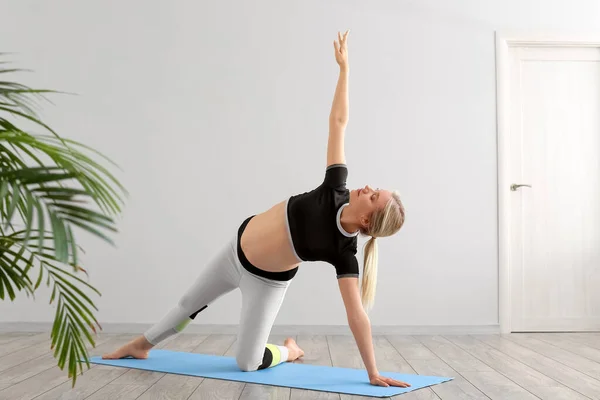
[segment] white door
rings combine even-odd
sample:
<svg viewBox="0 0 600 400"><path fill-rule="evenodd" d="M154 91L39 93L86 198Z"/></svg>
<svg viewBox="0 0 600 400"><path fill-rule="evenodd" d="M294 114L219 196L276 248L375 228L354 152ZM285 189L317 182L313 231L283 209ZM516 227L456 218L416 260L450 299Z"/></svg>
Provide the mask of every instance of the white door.
<svg viewBox="0 0 600 400"><path fill-rule="evenodd" d="M600 48L540 47L518 48L510 48L510 183L531 185L510 190L510 252L511 322L512 331L579 331L600 330Z"/></svg>

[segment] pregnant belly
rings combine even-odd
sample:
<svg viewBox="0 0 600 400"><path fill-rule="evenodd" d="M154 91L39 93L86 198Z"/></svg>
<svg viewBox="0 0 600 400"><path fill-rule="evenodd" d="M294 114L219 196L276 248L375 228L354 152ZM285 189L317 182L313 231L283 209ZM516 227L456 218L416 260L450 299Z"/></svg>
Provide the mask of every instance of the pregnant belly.
<svg viewBox="0 0 600 400"><path fill-rule="evenodd" d="M258 215L251 219L242 235L241 242L241 246L244 253L251 264L260 269L272 272L281 272L293 269L301 262L296 256L288 235L286 220L286 202L283 201L270 209Z"/></svg>

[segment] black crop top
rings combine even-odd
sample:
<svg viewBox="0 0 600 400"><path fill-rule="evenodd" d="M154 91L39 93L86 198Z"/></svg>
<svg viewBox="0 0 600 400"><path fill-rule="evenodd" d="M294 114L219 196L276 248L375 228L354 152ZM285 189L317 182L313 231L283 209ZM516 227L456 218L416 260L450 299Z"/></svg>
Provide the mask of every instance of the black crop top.
<svg viewBox="0 0 600 400"><path fill-rule="evenodd" d="M358 262L356 258L358 233L348 233L342 227L339 221L342 209L349 201L349 191L346 187L346 180L348 173L346 164L335 164L328 167L322 184L312 191L293 196L289 199L287 207L287 215L291 239L297 256L304 261L323 261L332 264L335 268L338 279L344 277L358 277L359 271Z"/></svg>

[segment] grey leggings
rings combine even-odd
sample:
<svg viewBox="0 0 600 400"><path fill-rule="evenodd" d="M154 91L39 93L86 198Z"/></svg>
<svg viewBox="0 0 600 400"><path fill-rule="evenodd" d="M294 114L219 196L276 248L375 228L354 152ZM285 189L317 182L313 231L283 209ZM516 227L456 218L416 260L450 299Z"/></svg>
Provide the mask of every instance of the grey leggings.
<svg viewBox="0 0 600 400"><path fill-rule="evenodd" d="M238 237L236 236L207 264L193 284L174 307L156 324L144 333L147 340L155 345L172 335L182 331L203 309L223 295L239 288L242 294L242 307L237 344L236 361L241 370L250 371L271 367L287 360L288 354L287 348L266 343L268 337L285 295L290 281L278 281L260 277L249 272L240 263L237 253L237 245Z"/></svg>

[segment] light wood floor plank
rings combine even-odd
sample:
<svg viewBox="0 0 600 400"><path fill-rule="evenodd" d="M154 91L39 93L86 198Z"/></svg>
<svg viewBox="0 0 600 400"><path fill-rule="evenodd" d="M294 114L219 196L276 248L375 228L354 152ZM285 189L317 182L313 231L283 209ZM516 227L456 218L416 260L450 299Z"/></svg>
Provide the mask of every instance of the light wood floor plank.
<svg viewBox="0 0 600 400"><path fill-rule="evenodd" d="M570 333L561 333L559 337L570 340L582 343L594 348L600 349L600 332L574 332Z"/></svg>
<svg viewBox="0 0 600 400"><path fill-rule="evenodd" d="M514 335L504 337L514 342L555 360L578 371L598 380L600 380L600 362L594 361L583 354L570 350L570 341L563 342L555 337L551 340L543 336L536 334L522 334Z"/></svg>
<svg viewBox="0 0 600 400"><path fill-rule="evenodd" d="M112 383L105 386L100 390L95 393L91 396L85 399L92 400L111 400L115 399L124 400L135 400L147 390L147 385L125 384L114 384Z"/></svg>
<svg viewBox="0 0 600 400"><path fill-rule="evenodd" d="M537 397L489 366L441 336L414 336L431 351L463 376L467 380L491 399L537 399Z"/></svg>
<svg viewBox="0 0 600 400"><path fill-rule="evenodd" d="M22 340L27 337L29 336L33 336L37 333L27 333L11 332L9 333L1 333L0 336L0 346L17 340Z"/></svg>
<svg viewBox="0 0 600 400"><path fill-rule="evenodd" d="M66 381L53 388L48 388L49 390L34 398L34 400L80 400L85 399L92 395L125 373L128 369L116 368L111 366L95 365L89 370L84 372L84 374L79 376L75 387L73 388L70 381Z"/></svg>
<svg viewBox="0 0 600 400"><path fill-rule="evenodd" d="M546 356L518 344L502 336L494 335L472 335L476 338L523 363L547 376L580 393L592 399L600 399L600 381L594 379L584 374Z"/></svg>
<svg viewBox="0 0 600 400"><path fill-rule="evenodd" d="M21 337L16 340L9 340L2 344L0 344L0 357L7 355L12 353L46 341L50 338L50 333L40 333L42 334L28 335Z"/></svg>
<svg viewBox="0 0 600 400"><path fill-rule="evenodd" d="M238 400L245 386L244 382L227 381L211 379L205 379L188 400ZM172 399L169 392L169 397L165 397L164 399Z"/></svg>
<svg viewBox="0 0 600 400"><path fill-rule="evenodd" d="M554 392L547 390L550 389L558 389L555 392L559 391L573 400L584 400L588 398L579 393L563 385L557 381L505 354L470 336L446 336L447 339L488 365L525 389L540 398L551 400L555 398Z"/></svg>
<svg viewBox="0 0 600 400"><path fill-rule="evenodd" d="M562 349L564 351L554 351L554 353L560 353L565 355L565 359L569 359L565 353L577 355L575 363L584 358L592 362L586 365L591 366L593 362L598 366L600 366L600 349L591 346L587 344L574 339L572 336L549 334L514 334L506 337L508 339L519 342L528 343L535 345L541 346L540 341L550 345L554 348Z"/></svg>
<svg viewBox="0 0 600 400"><path fill-rule="evenodd" d="M36 344L10 353L0 357L0 373L6 370L33 359L52 353L51 346L51 340L46 340Z"/></svg>
<svg viewBox="0 0 600 400"><path fill-rule="evenodd" d="M51 354L45 356L39 357L2 372L0 376L0 386L8 382L8 387L0 391L0 399L22 400L34 398L66 382L70 382L66 372L58 368L56 359ZM107 335L97 341L98 345L94 350L99 351L108 351L116 344L125 342L124 337ZM84 374L87 372L86 367L84 367Z"/></svg>

